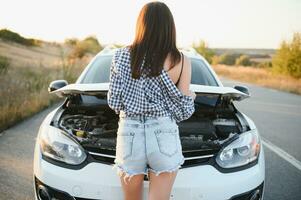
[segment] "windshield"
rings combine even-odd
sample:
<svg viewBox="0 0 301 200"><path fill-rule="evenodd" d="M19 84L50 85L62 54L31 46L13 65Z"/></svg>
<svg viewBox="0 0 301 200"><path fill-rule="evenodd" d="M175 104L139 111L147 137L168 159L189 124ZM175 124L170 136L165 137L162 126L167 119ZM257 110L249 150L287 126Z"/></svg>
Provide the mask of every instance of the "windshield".
<svg viewBox="0 0 301 200"><path fill-rule="evenodd" d="M94 61L89 68L81 81L81 83L100 83L109 82L110 68L112 56L99 56L98 58L94 60ZM218 86L217 82L205 63L200 59L191 58L192 70L192 77L191 83L194 84L213 86Z"/></svg>

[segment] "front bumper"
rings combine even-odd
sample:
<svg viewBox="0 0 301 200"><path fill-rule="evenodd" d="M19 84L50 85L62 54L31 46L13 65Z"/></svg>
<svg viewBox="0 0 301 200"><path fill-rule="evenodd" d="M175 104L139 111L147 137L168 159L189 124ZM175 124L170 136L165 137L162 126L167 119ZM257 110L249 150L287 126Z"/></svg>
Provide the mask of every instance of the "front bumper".
<svg viewBox="0 0 301 200"><path fill-rule="evenodd" d="M264 154L262 147L258 162L254 167L231 173L223 173L219 171L212 166L208 165L204 165L180 169L175 180L171 194L171 199L212 200L233 200L248 199L247 196L258 188L262 188L260 192L264 189L265 169ZM37 192L36 185L43 185L58 192L66 195L64 198L55 198L61 200L61 199L68 200L68 198L77 200L90 199L118 200L124 199L119 177L113 169L112 171L112 165L108 165L99 163L91 163L79 170L68 169L54 165L42 159L38 146L37 144L35 150L34 168L35 192ZM144 180L144 199L147 199L149 182Z"/></svg>

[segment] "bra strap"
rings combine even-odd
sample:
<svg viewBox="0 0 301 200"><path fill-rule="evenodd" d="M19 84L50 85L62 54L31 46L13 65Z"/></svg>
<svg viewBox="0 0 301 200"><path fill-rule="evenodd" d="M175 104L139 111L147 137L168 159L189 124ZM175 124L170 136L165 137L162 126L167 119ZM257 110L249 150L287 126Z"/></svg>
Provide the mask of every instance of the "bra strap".
<svg viewBox="0 0 301 200"><path fill-rule="evenodd" d="M182 62L180 74L178 79L175 85L177 85L181 77L183 66L184 60L184 56L182 52L181 51L182 61Z"/></svg>

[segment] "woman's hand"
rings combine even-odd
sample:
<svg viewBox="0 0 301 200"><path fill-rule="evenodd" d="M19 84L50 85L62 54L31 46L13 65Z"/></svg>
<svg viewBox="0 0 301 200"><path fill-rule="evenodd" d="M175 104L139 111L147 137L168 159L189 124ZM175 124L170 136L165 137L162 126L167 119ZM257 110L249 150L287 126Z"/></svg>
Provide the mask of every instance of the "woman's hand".
<svg viewBox="0 0 301 200"><path fill-rule="evenodd" d="M195 92L194 92L190 90L189 89L190 94L189 95L193 97L194 101L196 97L196 96Z"/></svg>

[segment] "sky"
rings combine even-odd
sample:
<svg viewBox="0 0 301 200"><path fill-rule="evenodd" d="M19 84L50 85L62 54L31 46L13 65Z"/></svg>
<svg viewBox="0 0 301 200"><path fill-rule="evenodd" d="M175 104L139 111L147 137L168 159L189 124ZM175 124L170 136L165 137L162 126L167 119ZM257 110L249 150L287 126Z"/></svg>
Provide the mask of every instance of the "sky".
<svg viewBox="0 0 301 200"><path fill-rule="evenodd" d="M301 32L301 0L184 0L162 0L170 9L172 13L176 24L177 44L180 47L188 46L203 39L211 48L278 48L281 40L290 40L295 32ZM129 44L134 40L136 22L139 12L143 6L150 1L146 0L32 0L1 0L0 15L0 28L7 28L20 34L26 37L35 38L50 41L62 42L67 38L75 37L81 39L94 34L102 44Z"/></svg>

